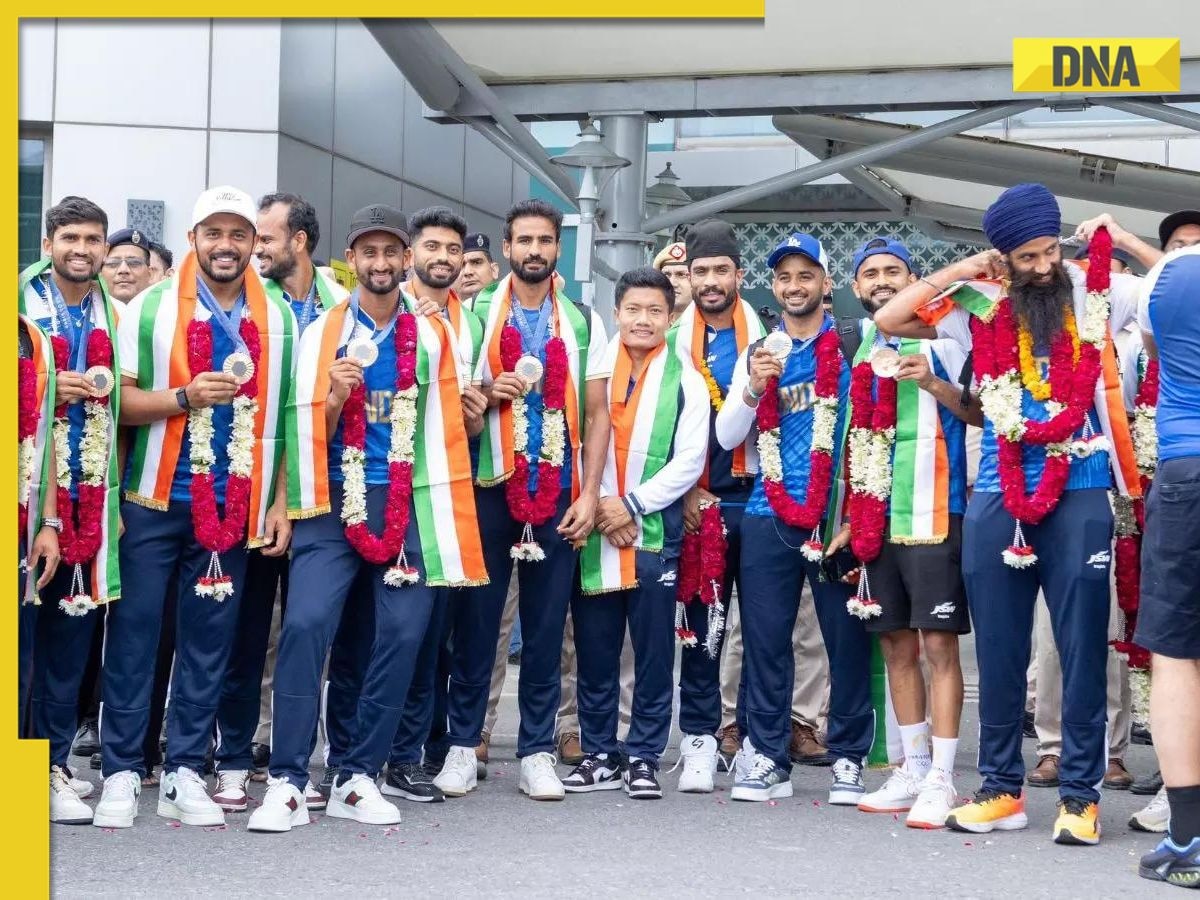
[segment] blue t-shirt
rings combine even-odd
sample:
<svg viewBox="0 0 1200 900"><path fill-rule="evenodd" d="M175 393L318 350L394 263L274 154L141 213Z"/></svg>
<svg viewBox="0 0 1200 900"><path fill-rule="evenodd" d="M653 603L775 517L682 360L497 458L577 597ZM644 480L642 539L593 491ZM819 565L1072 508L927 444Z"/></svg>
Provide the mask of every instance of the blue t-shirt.
<svg viewBox="0 0 1200 900"><path fill-rule="evenodd" d="M807 494L815 392L816 357L815 348L816 338L834 326L834 320L827 314L817 337L804 340L793 338L793 348L784 369L778 388L780 416L781 454L785 487L791 496L802 502ZM843 359L840 366L838 393L838 410L832 466L836 472L842 449L839 437L843 432L849 396L850 368ZM749 516L775 516L765 494L760 473L756 480L744 514Z"/></svg>
<svg viewBox="0 0 1200 900"><path fill-rule="evenodd" d="M72 475L71 498L77 498L79 482L82 474L80 448L86 415L83 401L67 405L69 447L71 451L70 467ZM59 334L66 339L69 345L68 361L73 365L79 349L76 342L83 340L83 324L92 316L93 291L88 294L78 307L66 307L72 323L63 323ZM40 277L44 292L49 291L56 300L65 302L53 279L47 273ZM54 315L49 314L34 321L48 334L53 334ZM79 368L85 371L88 365L84 361Z"/></svg>
<svg viewBox="0 0 1200 900"><path fill-rule="evenodd" d="M1143 328L1152 332L1160 359L1160 382L1156 421L1159 460L1164 461L1177 458L1200 456L1200 370L1197 365L1200 360L1200 247L1193 247L1168 255L1162 264L1148 275L1139 316Z"/></svg>
<svg viewBox="0 0 1200 900"><path fill-rule="evenodd" d="M949 489L948 512L953 515L961 515L965 513L966 505L966 448L965 444L966 424L943 405L938 403L938 411L946 446L949 470ZM955 384L960 373L948 373L935 351L933 355L933 365L934 373L939 379Z"/></svg>
<svg viewBox="0 0 1200 900"><path fill-rule="evenodd" d="M536 460L541 450L541 424L543 412L543 398L541 392L532 388L525 396L528 430L527 455L531 461ZM516 314L524 318L525 327L522 331L523 352L537 356L544 366L546 361L546 344L551 336L549 329L538 348L526 346L526 334L533 334L537 326L540 310L536 309L530 310L514 302L513 307ZM561 485L564 490L569 490L571 485L572 459L568 440L561 471ZM536 492L539 474L537 465L531 465L528 490ZM478 454L476 450L476 467Z"/></svg>
<svg viewBox="0 0 1200 900"><path fill-rule="evenodd" d="M364 370L366 429L365 448L366 452L365 479L368 485L389 485L388 458L391 440L391 407L395 390L397 358L395 346L393 321L390 328L385 322L386 335L377 344L379 355L373 364ZM328 464L329 478L334 481L342 481L341 467L343 444L343 425L340 420L329 446ZM360 308L357 315L360 326L357 333L360 337L369 334L378 337L379 329L373 319ZM340 359L345 353L345 348L340 348L337 355Z"/></svg>
<svg viewBox="0 0 1200 900"><path fill-rule="evenodd" d="M716 410L710 415L709 458L709 490L722 500L724 506L744 505L750 495L753 481L750 477L735 478L732 473L734 451L726 451L717 441L715 431ZM727 393L731 384L738 355L735 327L718 330L706 325L707 348L706 363L716 383Z"/></svg>
<svg viewBox="0 0 1200 900"><path fill-rule="evenodd" d="M1086 458L1070 457L1070 467L1065 490L1097 488L1107 489L1111 487L1111 476L1108 451L1095 451ZM975 492L992 493L1002 492L998 471L998 451L993 425L990 419L985 418L981 446L981 459L974 488ZM1045 464L1045 449L1040 445L1024 445L1022 454L1027 493L1032 492L1040 481ZM1022 388L1022 414L1026 419L1037 422L1047 421L1050 417L1043 402L1035 400L1029 391ZM1093 405L1088 411L1087 417L1093 436L1103 433ZM1035 348L1043 379L1048 376L1048 360L1043 348ZM1081 427L1074 438L1083 436L1085 428Z"/></svg>

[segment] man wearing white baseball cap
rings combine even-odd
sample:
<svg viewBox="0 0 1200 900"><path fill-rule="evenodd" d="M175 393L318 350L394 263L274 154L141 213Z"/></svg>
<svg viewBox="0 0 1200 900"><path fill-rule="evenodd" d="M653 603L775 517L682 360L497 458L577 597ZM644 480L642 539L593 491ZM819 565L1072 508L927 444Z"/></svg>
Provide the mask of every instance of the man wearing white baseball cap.
<svg viewBox="0 0 1200 900"><path fill-rule="evenodd" d="M223 825L223 811L209 798L201 775L235 631L249 545L273 556L285 553L290 539L282 457L284 400L290 389L297 322L287 302L269 296L249 263L255 240L256 205L247 193L224 185L204 191L194 206L188 252L175 277L153 286L130 302L118 328L122 358L121 423L131 427L121 512L125 528L120 547L121 569L137 576L107 618L101 719L104 789L93 822L101 827L132 827L145 766L142 749L148 718L155 655L168 584L179 584L175 664L167 720L168 745L157 813L189 825Z"/></svg>

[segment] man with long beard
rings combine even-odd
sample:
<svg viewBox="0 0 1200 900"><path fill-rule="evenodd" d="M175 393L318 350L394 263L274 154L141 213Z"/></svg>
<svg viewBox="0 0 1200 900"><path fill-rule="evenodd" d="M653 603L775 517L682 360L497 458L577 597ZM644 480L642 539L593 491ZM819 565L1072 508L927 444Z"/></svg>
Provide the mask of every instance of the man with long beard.
<svg viewBox="0 0 1200 900"><path fill-rule="evenodd" d="M961 571L962 516L966 505L965 421L983 424L976 402L964 407L957 382L965 364L965 353L957 342L900 340L885 333L867 319L852 371L852 384L869 385L870 393L852 394L852 418L863 398L872 401L872 417L882 409L896 430L888 443L887 476L891 488L888 502L871 512L851 507L852 547L861 551L874 615L861 608L867 631L879 635L891 698L898 724L905 759L880 789L864 796L857 807L864 812L907 813L906 825L917 828L940 828L957 798L952 779L963 697L963 681L959 658L959 636L971 629ZM916 279L908 249L899 241L875 237L855 252L853 291L869 314L874 315ZM856 438L884 433L881 428L852 427L847 465L851 485L868 485L876 473L854 448L870 445ZM931 670L929 724L926 707L926 686L920 664L923 649ZM878 371L890 359L895 372ZM865 540L872 533L878 543Z"/></svg>
<svg viewBox="0 0 1200 900"><path fill-rule="evenodd" d="M273 545L250 551L235 644L225 676L217 719L218 744L215 753L217 783L212 799L227 812L246 811L248 804L246 787L253 764L252 743L259 719L264 668L268 649L273 612L278 598L282 616L286 609L288 588L286 548ZM347 291L315 269L311 249L319 242L320 232L315 207L295 194L277 193L264 196L259 200L254 251L267 295L274 301L289 304L296 318L298 336L324 311L347 297ZM306 788L310 809L323 806L323 796L310 785Z"/></svg>
<svg viewBox="0 0 1200 900"><path fill-rule="evenodd" d="M876 325L887 333L910 337L950 337L972 348L985 419L980 468L964 521L963 568L980 666L980 769L984 781L973 802L952 810L946 821L951 828L978 833L1026 828L1021 747L1025 687L1033 614L1039 588L1043 590L1061 656L1063 673L1063 738L1059 812L1052 834L1058 844L1096 844L1100 836L1097 788L1106 767L1106 656L1108 652L1109 576L1114 522L1107 492L1113 482L1124 495L1140 493L1111 337L1135 315L1138 279L1109 272L1107 258L1092 266L1092 291L1082 269L1063 265L1059 239L1061 217L1056 199L1042 184L1022 184L1005 191L985 214L984 229L994 248L952 265L909 286L876 314ZM982 274L993 280L962 284Z"/></svg>
<svg viewBox="0 0 1200 900"><path fill-rule="evenodd" d="M368 646L350 741L338 763L327 806L327 815L375 825L398 824L398 809L381 796L376 780L393 742L438 589L486 582L472 495L467 420L460 399L463 371L452 332L439 316L418 315L415 301L399 290L408 256L409 232L402 212L379 204L358 211L351 220L346 257L360 284L348 299L322 314L306 333L298 353L296 387L289 410L289 511L298 521L291 568L289 608L281 632L273 695L274 716L269 788L261 807L250 817L249 830L281 833L310 822L305 795L312 736L319 709L321 667L346 606L365 603L373 607L373 636Z"/></svg>
<svg viewBox="0 0 1200 900"><path fill-rule="evenodd" d="M475 311L484 324L483 344L474 380L481 384L489 406L481 439L476 498L490 584L472 591L453 610L454 654L448 701L449 751L436 783L447 796L462 796L477 786L476 748L481 740L499 626L514 562L519 558L519 598L523 643L518 699L520 714L517 755L521 759L520 790L537 800L561 800L565 792L554 768L554 723L560 695L560 658L579 545L592 530L609 433L604 328L598 315L553 289L552 277L560 251L562 214L541 200L516 203L507 213L503 248L513 273L476 298Z"/></svg>
<svg viewBox="0 0 1200 900"><path fill-rule="evenodd" d="M753 484L754 445L748 441L732 451L725 450L710 436L706 466L698 484L688 493L684 506L685 527L703 542L716 539L702 528L703 508L717 505L726 533L725 571L719 603L705 606L689 597L684 604L684 627L694 638L682 650L679 681L682 772L678 790L691 793L712 793L718 746L714 736L721 722L720 659L724 638L723 621L738 574L742 515ZM672 336L674 351L703 376L711 409L710 428L726 399L738 356L767 332L754 308L738 295L742 276L740 252L732 226L722 220L708 219L695 224L687 233L687 243L668 246L662 270L682 268L689 274L685 287L678 287L675 279L668 275L676 289L675 304L684 291L689 301L676 321Z"/></svg>
<svg viewBox="0 0 1200 900"><path fill-rule="evenodd" d="M24 615L36 614L31 702L32 736L50 740L50 821L86 824L92 813L80 798L91 794L91 784L73 777L66 765L76 725L77 699L97 618L86 613L121 596L121 583L117 552L119 481L116 440L120 393L113 391L117 366L117 319L122 305L111 298L105 282L97 277L106 254L107 216L101 208L82 197L67 197L45 212L44 258L20 273L18 310L48 335L56 372L50 426L59 457L45 484L56 501L56 516L43 521L59 524L59 547L65 560L49 583L40 587L41 607L28 606ZM100 390L95 377L100 373L107 387Z"/></svg>
<svg viewBox="0 0 1200 900"><path fill-rule="evenodd" d="M772 288L783 313L779 329L739 355L727 399L717 417L714 430L722 447L733 452L757 428L758 474L742 519L739 599L744 641L744 715L747 731L731 797L736 800L762 801L791 795L789 744L794 662L792 636L805 580L810 584L829 659L831 685L828 746L834 761L829 803L855 806L864 793L862 767L875 731L869 684L870 642L861 622L845 612L851 591L844 582L821 576L821 564L836 565L836 553L849 541L849 527L840 528L840 490L835 478L849 388L849 368L842 356L834 320L822 309L822 298L830 289L825 252L815 237L797 232L782 242L768 258L774 274Z"/></svg>
<svg viewBox="0 0 1200 900"><path fill-rule="evenodd" d="M289 306L270 298L249 264L255 238L253 199L234 187L217 187L202 193L195 206L189 238L192 248L176 277L140 294L121 316L121 423L132 427L121 513L125 527L120 548L122 570L139 574L108 613L103 672L102 741L104 792L92 823L103 827L132 827L144 772L143 748L164 600L171 583L183 594L178 604L176 650L167 720L167 751L157 813L189 825L223 825L223 810L207 796L202 773L245 588L246 546L270 546L284 553L290 540L282 459L284 401L291 387L295 319Z"/></svg>

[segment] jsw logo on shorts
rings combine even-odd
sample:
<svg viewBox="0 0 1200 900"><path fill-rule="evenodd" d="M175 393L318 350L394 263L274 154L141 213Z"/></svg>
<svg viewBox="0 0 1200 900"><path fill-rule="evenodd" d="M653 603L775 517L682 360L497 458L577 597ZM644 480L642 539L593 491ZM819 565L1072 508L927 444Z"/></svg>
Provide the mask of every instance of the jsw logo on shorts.
<svg viewBox="0 0 1200 900"><path fill-rule="evenodd" d="M940 618L948 618L956 609L956 604L952 602L940 603L932 609L931 614Z"/></svg>
<svg viewBox="0 0 1200 900"><path fill-rule="evenodd" d="M663 573L658 580L658 583L663 584L675 584L677 577L677 571L673 568L664 572Z"/></svg>
<svg viewBox="0 0 1200 900"><path fill-rule="evenodd" d="M1084 565L1090 565L1098 569L1104 568L1109 564L1111 556L1109 550L1104 550L1092 554Z"/></svg>

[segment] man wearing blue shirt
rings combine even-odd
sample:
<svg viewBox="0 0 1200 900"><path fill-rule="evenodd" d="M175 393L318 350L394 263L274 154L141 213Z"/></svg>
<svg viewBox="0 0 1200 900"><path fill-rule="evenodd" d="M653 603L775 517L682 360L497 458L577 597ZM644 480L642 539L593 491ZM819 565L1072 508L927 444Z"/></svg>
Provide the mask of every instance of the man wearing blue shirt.
<svg viewBox="0 0 1200 900"><path fill-rule="evenodd" d="M822 578L821 566L800 553L812 532L781 522L768 499L760 471L745 509L741 532L740 594L744 646L745 716L748 733L736 771L733 799L760 800L792 796L788 748L794 659L791 641L802 585L808 578L829 657L831 682L828 746L834 761L830 802L855 805L863 794L862 764L873 740L874 719L869 690L870 641L861 621L846 614L849 586ZM742 443L755 425L756 410L770 378L778 378L779 444L783 487L795 503L803 503L808 491L816 405L817 343L836 323L822 308L822 298L830 290L826 257L817 239L798 232L781 243L768 259L774 271L773 291L782 311L781 331L791 340L791 350L782 362L760 345L739 355L727 401L716 419L716 437L728 451ZM836 472L849 389L849 367L834 343L838 369L837 410L832 453ZM827 498L816 498L827 512L818 529L840 526L835 482ZM831 553L849 542L849 529L845 527L827 547Z"/></svg>
<svg viewBox="0 0 1200 900"><path fill-rule="evenodd" d="M1169 834L1154 851L1142 857L1139 873L1144 877L1194 888L1200 867L1200 671L1200 615L1196 614L1200 591L1200 534L1195 513L1200 501L1200 378L1195 365L1200 353L1200 244L1169 252L1147 275L1138 310L1148 352L1159 359L1160 386L1157 411L1158 465L1147 504L1140 603L1134 641L1152 652L1153 675L1151 705L1154 738L1170 810Z"/></svg>

